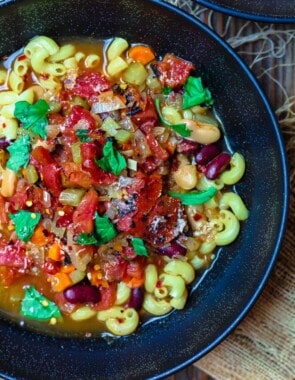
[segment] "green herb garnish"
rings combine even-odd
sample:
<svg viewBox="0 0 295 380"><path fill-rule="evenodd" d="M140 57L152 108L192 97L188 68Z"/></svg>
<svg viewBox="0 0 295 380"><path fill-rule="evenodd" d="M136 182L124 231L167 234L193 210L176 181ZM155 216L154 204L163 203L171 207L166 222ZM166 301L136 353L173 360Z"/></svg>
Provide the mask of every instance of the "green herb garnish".
<svg viewBox="0 0 295 380"><path fill-rule="evenodd" d="M141 238L134 237L131 241L133 248L136 254L140 256L144 256L148 257L148 252L145 246L144 242Z"/></svg>
<svg viewBox="0 0 295 380"><path fill-rule="evenodd" d="M165 120L161 112L160 103L160 99L158 98L156 99L155 100L155 105L157 112L162 124L172 129L182 136L185 137L189 137L192 131L187 128L185 123L183 124L172 124Z"/></svg>
<svg viewBox="0 0 295 380"><path fill-rule="evenodd" d="M114 173L112 174L119 175L122 171L122 170L126 168L127 166L126 160L122 154L116 150L113 146L113 142L111 141L107 141L103 148L103 157L100 159L95 161L104 171Z"/></svg>
<svg viewBox="0 0 295 380"><path fill-rule="evenodd" d="M117 232L114 226L107 216L105 215L101 217L96 212L95 217L95 231L98 242L98 244L104 244L108 242L112 239L117 235Z"/></svg>
<svg viewBox="0 0 295 380"><path fill-rule="evenodd" d="M47 102L43 99L39 99L35 104L31 104L26 101L19 101L15 103L14 116L22 123L22 127L27 130L30 130L44 139L47 137L46 132L46 126L48 125L47 114L49 112L50 108Z"/></svg>
<svg viewBox="0 0 295 380"><path fill-rule="evenodd" d="M197 105L205 104L207 106L212 105L214 101L213 101L211 93L209 89L203 87L202 81L201 77L195 77L189 76L187 81L184 87L183 102L182 107L183 109L187 109Z"/></svg>
<svg viewBox="0 0 295 380"><path fill-rule="evenodd" d="M114 226L110 220L106 215L102 216L102 217L95 213L95 226L93 234L87 234L83 233L79 235L76 242L81 245L101 245L107 243L114 238L118 234Z"/></svg>
<svg viewBox="0 0 295 380"><path fill-rule="evenodd" d="M20 211L14 214L10 213L9 217L13 222L15 226L15 229L17 237L25 242L28 242L32 235L33 235L35 228L39 222L41 217L41 214L25 210L20 210Z"/></svg>
<svg viewBox="0 0 295 380"><path fill-rule="evenodd" d="M76 136L78 137L79 141L84 142L91 142L92 140L92 139L88 134L88 130L86 129L77 129L75 132Z"/></svg>
<svg viewBox="0 0 295 380"><path fill-rule="evenodd" d="M7 167L11 170L18 172L18 171L21 167L25 167L28 165L30 157L30 139L28 135L25 135L20 137L13 143L7 149L10 154L10 156L7 162Z"/></svg>
<svg viewBox="0 0 295 380"><path fill-rule="evenodd" d="M182 193L173 192L169 192L169 195L175 198L179 198L184 205L197 205L202 204L208 201L216 194L217 190L214 186L210 187L206 190L198 192Z"/></svg>
<svg viewBox="0 0 295 380"><path fill-rule="evenodd" d="M56 304L49 300L36 290L34 286L30 286L25 289L25 296L21 304L21 314L27 318L40 321L44 321L49 320L53 317L61 317L61 313Z"/></svg>

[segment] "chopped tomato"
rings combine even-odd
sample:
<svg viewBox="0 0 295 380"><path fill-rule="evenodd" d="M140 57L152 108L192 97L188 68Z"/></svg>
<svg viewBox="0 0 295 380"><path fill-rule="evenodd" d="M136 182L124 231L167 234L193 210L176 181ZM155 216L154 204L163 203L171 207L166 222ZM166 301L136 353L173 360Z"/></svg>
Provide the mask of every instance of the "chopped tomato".
<svg viewBox="0 0 295 380"><path fill-rule="evenodd" d="M143 238L151 244L156 247L164 245L168 243L178 234L177 225L178 219L180 214L181 206L180 200L176 198L173 198L167 195L163 195L163 196L159 198L155 205L152 209L147 218L145 230L143 234Z"/></svg>
<svg viewBox="0 0 295 380"><path fill-rule="evenodd" d="M114 305L116 301L117 289L117 285L115 282L111 282L108 287L99 287L100 293L100 301L97 303L93 305L93 309L96 310L106 310L113 306Z"/></svg>
<svg viewBox="0 0 295 380"><path fill-rule="evenodd" d="M192 63L178 57L173 54L166 54L163 59L163 60L153 65L157 74L162 85L171 88L176 88L180 87L185 84L191 71L194 69L194 65Z"/></svg>
<svg viewBox="0 0 295 380"><path fill-rule="evenodd" d="M82 161L82 166L85 168L92 168L96 169L98 167L96 163L95 164L95 159L96 159L102 155L102 149L99 145L94 142L86 142L80 144L80 148Z"/></svg>
<svg viewBox="0 0 295 380"><path fill-rule="evenodd" d="M24 192L17 192L10 198L9 203L9 210L10 212L14 212L24 208L26 204L27 199L27 194Z"/></svg>
<svg viewBox="0 0 295 380"><path fill-rule="evenodd" d="M44 190L39 187L35 186L37 185L33 185L29 187L26 192L27 196L27 199L32 202L32 205L29 209L35 212L40 212L42 213L46 211L45 208L46 208L44 202Z"/></svg>
<svg viewBox="0 0 295 380"><path fill-rule="evenodd" d="M6 241L6 245L2 246L2 244L1 243L0 250L0 266L4 266L16 268L25 270L31 267L32 263L31 259L30 259L26 256L26 252L25 248L20 246L21 245L17 242L13 244L15 245L9 245Z"/></svg>
<svg viewBox="0 0 295 380"><path fill-rule="evenodd" d="M74 209L72 206L67 205L65 206L64 206L62 210L59 211L62 211L62 215L59 216L56 222L56 226L59 227L67 227L72 223L73 219L73 215Z"/></svg>
<svg viewBox="0 0 295 380"><path fill-rule="evenodd" d="M52 164L53 162L54 164L54 160L51 155L48 149L47 149L42 146L38 146L34 148L31 153L31 163L39 170L41 170L43 166Z"/></svg>
<svg viewBox="0 0 295 380"><path fill-rule="evenodd" d="M91 180L93 186L106 186L111 184L115 182L116 178L117 179L115 175L109 172L106 172L102 169L96 165L96 167L86 168L84 170L90 176Z"/></svg>
<svg viewBox="0 0 295 380"><path fill-rule="evenodd" d="M0 222L3 223L8 223L9 221L8 215L7 214L5 210L5 202L6 202L4 197L1 194L0 196Z"/></svg>
<svg viewBox="0 0 295 380"><path fill-rule="evenodd" d="M128 264L128 262L119 256L117 257L116 257L112 260L106 263L107 264L102 266L102 270L105 274L105 278L109 281L111 282L116 281L121 281L124 276L125 275Z"/></svg>
<svg viewBox="0 0 295 380"><path fill-rule="evenodd" d="M93 232L94 224L94 215L97 208L98 202L99 200L97 192L93 189L90 189L83 197L81 202L74 212L73 215L73 221L76 234L84 233L89 234Z"/></svg>
<svg viewBox="0 0 295 380"><path fill-rule="evenodd" d="M157 112L155 108L154 103L151 97L148 97L147 100L146 104L145 109L140 112L139 112L132 116L132 121L142 130L146 133L150 133L153 127L155 126L158 121L158 117Z"/></svg>
<svg viewBox="0 0 295 380"><path fill-rule="evenodd" d="M90 112L81 106L77 105L76 105L74 106L73 106L70 113L67 118L67 125L72 128L77 129L85 129L89 131L95 130L96 126L96 122L94 118L92 116Z"/></svg>
<svg viewBox="0 0 295 380"><path fill-rule="evenodd" d="M108 79L97 72L84 72L76 79L76 83L71 91L72 94L86 98L88 98L94 95L111 89L111 84Z"/></svg>
<svg viewBox="0 0 295 380"><path fill-rule="evenodd" d="M127 267L126 274L123 280L128 286L132 288L136 288L142 286L145 280L145 273L146 259L142 257L136 257L135 259L129 262Z"/></svg>
<svg viewBox="0 0 295 380"><path fill-rule="evenodd" d="M74 186L85 188L87 189L92 186L92 181L90 173L88 173L82 170L82 168L81 164L76 163L72 162L65 162L63 165L63 169L62 173L64 186L65 185L69 187Z"/></svg>
<svg viewBox="0 0 295 380"><path fill-rule="evenodd" d="M54 163L43 166L43 167L41 172L44 184L51 194L52 194L57 197L58 197L61 191L62 191L61 174L61 169L58 165L57 163Z"/></svg>
<svg viewBox="0 0 295 380"><path fill-rule="evenodd" d="M156 138L153 133L150 133L146 135L147 142L155 157L156 158L164 161L168 159L169 155L167 151L163 148Z"/></svg>

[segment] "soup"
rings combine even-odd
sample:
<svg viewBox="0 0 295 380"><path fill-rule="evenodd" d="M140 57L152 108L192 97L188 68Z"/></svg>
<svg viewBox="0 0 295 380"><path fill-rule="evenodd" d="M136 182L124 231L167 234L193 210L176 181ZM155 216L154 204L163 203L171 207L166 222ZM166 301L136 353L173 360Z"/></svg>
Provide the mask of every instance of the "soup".
<svg viewBox="0 0 295 380"><path fill-rule="evenodd" d="M248 211L243 201L232 186L243 178L245 167L244 157L237 152L230 152L224 141L221 125L214 115L212 95L199 76L194 65L170 52L160 59L150 46L130 43L119 37L104 41L74 40L59 44L47 36L38 36L31 40L24 48L7 58L0 69L0 156L1 172L0 205L1 236L0 243L0 307L4 313L26 325L37 323L52 331L85 334L108 333L119 336L134 333L145 320L184 308L193 282L200 272L210 266L218 248L233 242L238 237L241 221L248 219Z"/></svg>

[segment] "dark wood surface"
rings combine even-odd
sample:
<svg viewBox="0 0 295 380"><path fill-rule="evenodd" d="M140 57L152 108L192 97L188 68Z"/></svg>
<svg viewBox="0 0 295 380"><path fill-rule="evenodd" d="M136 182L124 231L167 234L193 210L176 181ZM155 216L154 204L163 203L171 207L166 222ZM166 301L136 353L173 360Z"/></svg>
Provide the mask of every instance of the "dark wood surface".
<svg viewBox="0 0 295 380"><path fill-rule="evenodd" d="M214 380L214 379L200 370L196 367L192 365L177 373L176 374L166 378L163 380Z"/></svg>

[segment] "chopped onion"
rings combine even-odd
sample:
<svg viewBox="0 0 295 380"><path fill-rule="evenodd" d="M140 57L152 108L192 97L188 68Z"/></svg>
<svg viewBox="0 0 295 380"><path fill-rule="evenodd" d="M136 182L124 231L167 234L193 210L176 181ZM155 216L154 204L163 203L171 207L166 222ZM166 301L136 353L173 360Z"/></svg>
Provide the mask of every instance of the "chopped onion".
<svg viewBox="0 0 295 380"><path fill-rule="evenodd" d="M127 166L130 170L137 171L137 161L136 161L132 159L128 159L127 162Z"/></svg>
<svg viewBox="0 0 295 380"><path fill-rule="evenodd" d="M126 104L123 102L121 98L115 95L114 95L112 91L108 91L101 94L97 97L97 101L92 104L91 112L100 114L101 113L109 112L117 110L126 108Z"/></svg>
<svg viewBox="0 0 295 380"><path fill-rule="evenodd" d="M50 208L51 206L51 197L50 193L44 190L43 193L43 199L45 208Z"/></svg>

